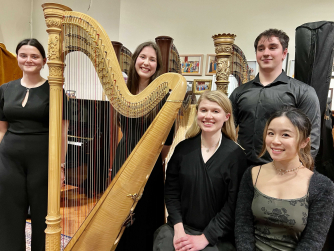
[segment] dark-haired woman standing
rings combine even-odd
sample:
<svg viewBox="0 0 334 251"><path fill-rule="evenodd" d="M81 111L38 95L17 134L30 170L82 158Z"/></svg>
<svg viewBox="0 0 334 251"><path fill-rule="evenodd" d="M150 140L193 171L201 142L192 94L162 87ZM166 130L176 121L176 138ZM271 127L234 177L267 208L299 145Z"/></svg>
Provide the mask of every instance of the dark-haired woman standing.
<svg viewBox="0 0 334 251"><path fill-rule="evenodd" d="M132 226L126 228L124 233L116 249L118 251L122 250L127 251L131 250L142 251L152 250L153 246L153 238L154 232L158 227L164 223L164 175L162 161L167 155L169 148L172 143L172 132L166 141L162 151L156 163L148 180L142 197L135 208L134 215L135 220ZM129 90L132 94L136 95L143 91L152 81L160 75L162 66L162 59L160 51L157 45L152 42L146 42L139 45L133 54L132 59L132 64L130 68L127 84ZM154 114L149 114L151 115L139 118L127 118L120 116L120 124L123 134L123 136L117 148L115 160L113 166L113 176L119 170L151 123L154 118ZM163 100L159 105L163 105Z"/></svg>
<svg viewBox="0 0 334 251"><path fill-rule="evenodd" d="M237 204L235 233L237 250L246 251L258 250L263 251L271 250L292 251L320 251L324 244L328 230L332 221L334 209L334 186L332 181L313 170L313 160L310 154L310 141L311 123L305 114L295 108L285 108L274 113L269 119L264 130L262 156L267 150L273 161L264 165L250 168L244 174L240 187Z"/></svg>
<svg viewBox="0 0 334 251"><path fill-rule="evenodd" d="M25 250L25 230L27 211L30 205L32 225L32 232L31 251L38 251L45 250L45 236L44 232L46 228L45 219L47 212L48 178L48 148L49 126L49 83L39 74L46 62L45 52L42 45L35 39L25 39L18 44L16 49L18 64L23 72L23 78L4 84L0 87L0 197L1 204L0 209L0 249L8 251ZM65 151L62 155L62 164L65 159Z"/></svg>

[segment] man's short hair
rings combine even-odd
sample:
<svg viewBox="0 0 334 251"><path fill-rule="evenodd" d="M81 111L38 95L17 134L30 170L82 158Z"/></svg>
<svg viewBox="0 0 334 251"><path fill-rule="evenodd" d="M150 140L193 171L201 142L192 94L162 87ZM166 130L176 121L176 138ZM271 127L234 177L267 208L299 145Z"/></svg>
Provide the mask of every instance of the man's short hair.
<svg viewBox="0 0 334 251"><path fill-rule="evenodd" d="M288 49L289 38L287 34L284 31L276 29L269 29L263 32L259 35L258 36L255 41L254 44L255 51L257 51L258 42L259 42L262 37L263 39L263 37L268 39L274 36L278 38L282 46L283 50L284 51L287 47Z"/></svg>

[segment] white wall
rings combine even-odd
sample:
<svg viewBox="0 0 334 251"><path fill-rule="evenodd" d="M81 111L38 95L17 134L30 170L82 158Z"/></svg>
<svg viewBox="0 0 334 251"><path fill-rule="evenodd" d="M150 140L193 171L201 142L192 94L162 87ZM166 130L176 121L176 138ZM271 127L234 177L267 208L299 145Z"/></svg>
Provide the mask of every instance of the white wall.
<svg viewBox="0 0 334 251"><path fill-rule="evenodd" d="M3 42L6 46L7 50L14 53L18 42L23 39L31 37L30 27L31 9L31 0L8 0L10 1L1 0L0 7L0 42Z"/></svg>
<svg viewBox="0 0 334 251"><path fill-rule="evenodd" d="M310 0L297 1L285 0L278 1L268 0L259 0L255 1L239 0L230 1L216 0L147 0L143 1L133 0L122 0L121 5L120 28L120 41L132 51L142 42L148 40L154 40L155 37L161 35L167 35L174 38L174 42L180 54L207 54L214 53L214 49L212 35L220 33L232 33L237 35L235 43L244 51L248 60L255 60L255 55L253 45L256 36L263 31L269 28L276 28L284 30L290 36L290 44L289 49L290 55L290 59L294 59L294 54L295 28L303 23L325 20L334 21L334 0L320 0L316 1ZM203 74L202 77L186 77L188 81L197 78L212 78ZM203 68L205 67L206 57L205 56Z"/></svg>
<svg viewBox="0 0 334 251"><path fill-rule="evenodd" d="M45 49L47 48L48 35L46 31L46 26L43 11L41 5L49 1L43 0L8 0L10 1L1 0L0 11L0 41L3 41L9 51L15 52L16 44L23 39L32 37L36 38L41 42ZM84 13L91 16L99 22L106 31L110 39L118 41L119 39L120 2L122 0L56 0L48 2L56 2L67 6L76 11ZM48 75L48 70L46 66L41 75L46 78ZM32 20L32 31L31 33L30 20Z"/></svg>
<svg viewBox="0 0 334 251"><path fill-rule="evenodd" d="M144 41L151 40L160 35L166 35L174 38L174 42L180 54L209 54L214 53L212 35L220 33L233 33L237 35L235 43L244 51L248 60L255 60L253 42L258 34L268 28L278 28L284 30L290 37L290 59L294 59L294 44L295 28L304 23L323 20L334 21L334 0L307 0L299 1L283 0L279 1L267 0L259 0L255 1L239 0L230 1L224 0L137 0L54 0L54 1L68 6L74 10L88 14L97 20L106 30L111 40L120 41L133 52L137 45ZM47 42L46 27L41 6L46 0L1 0L0 13L0 41L4 42L9 50L14 52L17 42L26 37L30 37L30 18L32 18L32 36L40 40L46 48ZM212 78L203 74L202 76L187 76L187 81L196 78ZM47 68L42 74L47 77ZM203 67L205 67L206 57L204 57ZM31 15L31 5L33 6Z"/></svg>

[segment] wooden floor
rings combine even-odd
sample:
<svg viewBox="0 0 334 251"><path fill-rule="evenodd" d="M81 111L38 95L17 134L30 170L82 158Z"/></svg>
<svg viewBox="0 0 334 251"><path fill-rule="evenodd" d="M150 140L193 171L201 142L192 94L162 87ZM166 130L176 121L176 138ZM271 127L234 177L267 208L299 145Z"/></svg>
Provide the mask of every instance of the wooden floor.
<svg viewBox="0 0 334 251"><path fill-rule="evenodd" d="M85 194L80 192L78 188L68 185L64 185L66 186L62 189L61 196L61 205L60 212L62 216L62 221L61 225L62 229L62 234L72 237L80 226L89 213L95 205L99 198L99 197L88 198Z"/></svg>

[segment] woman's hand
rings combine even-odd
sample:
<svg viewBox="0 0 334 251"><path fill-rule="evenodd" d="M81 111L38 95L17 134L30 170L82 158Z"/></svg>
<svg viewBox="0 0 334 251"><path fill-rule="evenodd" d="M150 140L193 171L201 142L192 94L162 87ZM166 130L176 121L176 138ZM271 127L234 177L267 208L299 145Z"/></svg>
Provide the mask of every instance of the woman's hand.
<svg viewBox="0 0 334 251"><path fill-rule="evenodd" d="M174 235L173 244L176 251L183 250L184 245L187 245L184 243L182 243L188 239L186 234L184 230L183 223L178 223L174 225Z"/></svg>
<svg viewBox="0 0 334 251"><path fill-rule="evenodd" d="M198 251L203 250L209 243L204 234L200 235L187 235L188 239L187 243L189 243L183 247L187 249L182 249L180 250L185 250Z"/></svg>
<svg viewBox="0 0 334 251"><path fill-rule="evenodd" d="M200 235L191 235L185 234L187 235L180 238L175 241L175 235L174 238L174 246L176 250L177 251L185 251L183 250L198 251L203 250L209 243L204 234Z"/></svg>

